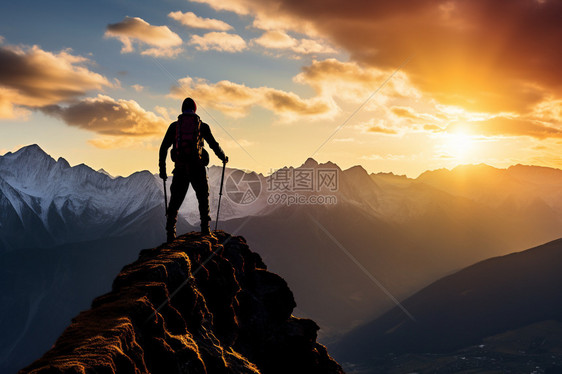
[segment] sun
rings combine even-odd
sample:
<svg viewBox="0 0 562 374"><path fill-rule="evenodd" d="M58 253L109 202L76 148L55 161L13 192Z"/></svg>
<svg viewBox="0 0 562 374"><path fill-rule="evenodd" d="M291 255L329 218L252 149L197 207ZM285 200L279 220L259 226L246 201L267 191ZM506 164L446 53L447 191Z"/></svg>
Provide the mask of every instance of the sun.
<svg viewBox="0 0 562 374"><path fill-rule="evenodd" d="M448 156L453 158L459 161L465 161L469 159L474 154L476 142L473 136L465 132L456 132L445 135L443 150Z"/></svg>

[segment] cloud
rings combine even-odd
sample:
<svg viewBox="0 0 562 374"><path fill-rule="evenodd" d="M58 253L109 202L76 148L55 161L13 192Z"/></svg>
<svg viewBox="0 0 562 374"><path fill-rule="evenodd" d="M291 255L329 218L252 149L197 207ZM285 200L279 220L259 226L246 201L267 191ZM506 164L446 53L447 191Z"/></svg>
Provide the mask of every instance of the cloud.
<svg viewBox="0 0 562 374"><path fill-rule="evenodd" d="M108 25L105 33L105 37L110 38L117 38L123 45L121 51L123 53L129 53L134 51L134 43L140 47L149 46L152 47L142 50L141 54L159 57L173 57L182 52L182 49L178 47L183 43L180 37L166 26L155 26L151 25L139 17L125 17L123 21L113 24Z"/></svg>
<svg viewBox="0 0 562 374"><path fill-rule="evenodd" d="M171 123L172 121L172 115L175 111L169 108L164 107L160 106L155 106L154 109L154 111L162 117L167 123Z"/></svg>
<svg viewBox="0 0 562 374"><path fill-rule="evenodd" d="M382 82L384 76L383 72L377 69L363 69L358 64L351 62L342 62L333 58L320 61L315 60L311 65L302 68L302 72L297 75L293 80L298 83L310 85L319 93L329 95L336 95L340 98L350 100L359 101L366 98L376 83Z"/></svg>
<svg viewBox="0 0 562 374"><path fill-rule="evenodd" d="M252 15L254 19L252 26L258 29L265 30L292 30L316 37L318 34L312 22L301 17L296 17L292 14L284 9L285 7L282 1L235 0L226 1L220 0L189 0L193 2L206 4L215 10L233 12L242 16ZM321 3L320 6L325 7L325 3Z"/></svg>
<svg viewBox="0 0 562 374"><path fill-rule="evenodd" d="M233 117L245 117L253 106L260 106L271 111L287 120L293 120L298 117L304 116L311 117L331 115L337 109L332 103L321 98L304 99L293 93L267 87L250 87L224 80L213 84L201 79L195 79L187 77L179 80L180 86L172 87L171 96L182 100L186 95L186 91L204 106L218 110Z"/></svg>
<svg viewBox="0 0 562 374"><path fill-rule="evenodd" d="M337 51L331 47L323 44L315 40L311 39L300 39L298 45L291 49L295 52L303 54L327 54L336 53Z"/></svg>
<svg viewBox="0 0 562 374"><path fill-rule="evenodd" d="M437 125L427 124L423 126L423 129L430 132L441 132L443 129Z"/></svg>
<svg viewBox="0 0 562 374"><path fill-rule="evenodd" d="M164 132L168 124L166 120L152 112L144 110L138 103L133 100L117 100L101 94L94 98L88 98L68 106L52 105L41 108L44 113L61 119L69 125L104 135L136 137L137 136L148 136L160 134Z"/></svg>
<svg viewBox="0 0 562 374"><path fill-rule="evenodd" d="M533 108L532 115L539 120L558 123L562 123L562 100L556 100L548 99L538 104Z"/></svg>
<svg viewBox="0 0 562 374"><path fill-rule="evenodd" d="M333 58L329 58L321 61L316 60L310 65L302 68L302 72L295 77L294 81L302 84L306 84L311 86L319 93L357 102L362 102L380 87L391 74L390 72L379 69L366 66L362 66L354 62L343 62ZM392 77L377 94L377 99L383 100L384 96L401 98L405 97L418 98L421 96L419 92L409 81L407 77L403 74L398 73Z"/></svg>
<svg viewBox="0 0 562 374"><path fill-rule="evenodd" d="M290 36L285 32L276 30L277 31L267 31L259 38L252 40L257 44L262 46L266 48L279 49L289 49L293 48L298 44L297 40Z"/></svg>
<svg viewBox="0 0 562 374"><path fill-rule="evenodd" d="M411 108L407 107L402 107L396 106L391 108L391 112L397 116L402 118L413 119L419 119L419 117Z"/></svg>
<svg viewBox="0 0 562 374"><path fill-rule="evenodd" d="M227 31L232 29L233 27L227 23L223 21L215 19L206 18L198 17L195 13L191 12L182 13L181 11L176 11L168 14L169 17L179 22L183 25L190 28L206 29L210 30Z"/></svg>
<svg viewBox="0 0 562 374"><path fill-rule="evenodd" d="M407 156L402 154L387 154L383 155L377 154L370 154L372 155L362 156L361 155L360 159L372 161L384 160L391 161L399 161L404 160L408 158ZM409 158L415 158L415 156L410 156Z"/></svg>
<svg viewBox="0 0 562 374"><path fill-rule="evenodd" d="M532 118L525 118L498 116L487 120L464 123L453 123L446 127L447 132L454 132L460 129L469 131L471 133L488 136L527 136L540 139L551 138L562 138L562 125L559 123L556 125L545 123Z"/></svg>
<svg viewBox="0 0 562 374"><path fill-rule="evenodd" d="M136 92L142 92L144 90L144 86L137 84L135 84L131 86Z"/></svg>
<svg viewBox="0 0 562 374"><path fill-rule="evenodd" d="M367 134L375 134L392 135L396 135L400 132L396 129L388 126L388 121L384 119L376 119L378 120L373 120L353 125L353 127L358 133L362 135Z"/></svg>
<svg viewBox="0 0 562 374"><path fill-rule="evenodd" d="M252 1L238 0L233 1L215 0L190 0L190 2L207 4L214 9L220 11L228 11L233 12L240 15L245 15L249 14L252 5Z"/></svg>
<svg viewBox="0 0 562 374"><path fill-rule="evenodd" d="M397 131L393 129L376 125L368 128L368 131L374 133L379 133L393 135L398 134L398 132Z"/></svg>
<svg viewBox="0 0 562 374"><path fill-rule="evenodd" d="M56 53L45 51L38 46L26 47L0 46L0 118L16 118L29 112L24 108L34 108L73 100L93 90L99 90L112 85L107 78L90 70L85 66L92 62L84 57L73 55L70 49Z"/></svg>
<svg viewBox="0 0 562 374"><path fill-rule="evenodd" d="M411 123L429 122L438 123L442 123L446 117L443 113L440 113L438 108L427 103L426 104L425 109L433 111L433 113L419 112L414 109L414 108L406 106L393 106L389 109L392 114L400 119L404 119L409 121ZM471 119L473 120L477 118L477 114L470 113ZM487 118L491 117L488 114Z"/></svg>
<svg viewBox="0 0 562 374"><path fill-rule="evenodd" d="M16 90L0 87L0 119L13 119L24 120L28 118L31 112L23 107L18 106L18 103L21 103L21 105L25 105L26 101L26 97L21 95Z"/></svg>
<svg viewBox="0 0 562 374"><path fill-rule="evenodd" d="M297 39L292 37L285 32L280 30L271 30L266 32L261 36L253 40L254 43L265 48L283 50L290 50L299 54L327 54L336 52L332 47L311 39Z"/></svg>
<svg viewBox="0 0 562 374"><path fill-rule="evenodd" d="M498 113L504 111L523 113L549 95L562 96L562 75L558 72L562 63L562 49L557 47L562 37L562 28L558 26L562 15L562 1L512 0L408 0L397 2L378 0L369 1L353 0L326 3L322 0L281 0L266 2L259 0L195 0L207 4L218 10L226 10L252 16L263 25L282 18L287 30L302 31L307 28L329 38L331 42L349 52L353 60L384 70L396 69L407 57L414 56L402 69L416 86L444 104L461 106L468 110Z"/></svg>
<svg viewBox="0 0 562 374"><path fill-rule="evenodd" d="M175 57L184 51L183 50L182 48L149 48L141 52L141 55L146 55L156 57L160 57L171 58Z"/></svg>
<svg viewBox="0 0 562 374"><path fill-rule="evenodd" d="M238 35L221 32L210 32L201 36L197 35L193 35L189 43L190 45L194 45L196 49L203 51L214 50L233 53L242 51L247 49L247 44L243 38Z"/></svg>

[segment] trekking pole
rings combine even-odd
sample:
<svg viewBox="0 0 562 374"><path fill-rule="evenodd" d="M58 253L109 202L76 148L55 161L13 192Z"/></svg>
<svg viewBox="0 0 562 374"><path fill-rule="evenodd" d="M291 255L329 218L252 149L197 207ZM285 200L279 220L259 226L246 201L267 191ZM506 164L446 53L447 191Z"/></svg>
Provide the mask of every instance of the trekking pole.
<svg viewBox="0 0 562 374"><path fill-rule="evenodd" d="M165 216L167 216L167 209L168 205L167 200L166 181L166 179L163 179L164 194L165 202Z"/></svg>
<svg viewBox="0 0 562 374"><path fill-rule="evenodd" d="M225 171L226 162L223 161L223 166L221 180L219 195L219 198L217 212L217 216L215 224L215 231L217 231L218 224L219 218L220 206L223 188L223 184Z"/></svg>

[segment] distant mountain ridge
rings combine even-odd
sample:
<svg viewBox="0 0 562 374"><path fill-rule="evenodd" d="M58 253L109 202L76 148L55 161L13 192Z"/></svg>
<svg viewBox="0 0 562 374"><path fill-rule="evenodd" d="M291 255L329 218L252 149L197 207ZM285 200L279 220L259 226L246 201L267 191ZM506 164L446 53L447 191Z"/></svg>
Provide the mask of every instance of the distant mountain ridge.
<svg viewBox="0 0 562 374"><path fill-rule="evenodd" d="M482 344L480 356L492 355L502 351L487 353L482 348L489 344L492 349L513 349L508 347L522 347L520 352L515 351L513 360L528 361L524 354L546 353L541 359L544 365L545 356L549 365L556 361L562 366L562 341L547 333L546 325L559 330L562 323L562 238L525 251L485 260L439 280L402 302L403 306L416 320L409 319L402 310L395 308L379 318L349 333L332 347L337 358L343 362L361 363L365 366L373 365L367 372L378 372L373 357L381 357L391 353L395 356L402 354L446 354L463 349ZM557 356L551 358L549 352ZM417 365L423 366L420 360ZM428 368L425 372L433 372Z"/></svg>
<svg viewBox="0 0 562 374"><path fill-rule="evenodd" d="M104 236L117 236L126 233L127 227L135 226L134 220L142 212L163 205L163 189L160 179L146 171L137 172L127 177L113 177L104 170L95 171L84 164L71 167L63 157L56 161L37 145L31 145L0 157L0 216L1 228L0 253L15 246L47 247L71 242L77 238L95 239ZM451 170L443 169L425 172L415 179L383 173L369 175L360 165L343 171L331 162L320 164L311 158L297 168L285 167L268 176L252 173L262 186L261 192L251 204L238 204L226 197L221 201L222 219L228 219L267 215L279 207L266 201L275 192L267 189L271 179L278 178L279 174L302 170L334 169L341 176L337 191L329 193L337 195L339 201L353 204L388 221L404 221L427 209L419 206L424 201L413 201L404 192L425 185L433 187L448 194L466 198L491 207L507 210L538 210L553 216L555 224L562 223L562 170L542 167L518 165L505 169L498 169L485 165L462 165ZM179 213L193 225L197 225L199 216L194 192L190 189ZM212 207L217 205L221 168L212 165L209 169L210 199ZM27 225L43 233L32 238L24 245L21 239ZM95 232L84 232L80 227L93 227L100 226ZM243 173L239 170L227 168L227 176L235 172ZM402 201L412 201L408 207L402 206Z"/></svg>
<svg viewBox="0 0 562 374"><path fill-rule="evenodd" d="M509 208L515 210L528 209L534 205L541 204L553 210L559 219L562 219L562 170L537 166L515 165L505 169L499 169L483 164L478 165L462 165L451 170L443 169L424 172L416 180L456 195L465 197L491 206Z"/></svg>
<svg viewBox="0 0 562 374"><path fill-rule="evenodd" d="M535 209L541 205L516 210L491 205L451 193L416 180L387 175L369 175L360 166L339 172L338 204L332 205L309 205L277 206L267 214L230 220L221 224L226 230L233 231L241 227L249 243L260 252L275 271L281 274L293 284L300 284L294 290L302 316L312 316L322 326L328 342L353 326L358 326L380 315L396 305L347 255L352 256L398 300L408 297L438 279L484 259L526 249L562 236L562 225L557 212L543 204L544 209ZM330 232L330 238L323 230Z"/></svg>

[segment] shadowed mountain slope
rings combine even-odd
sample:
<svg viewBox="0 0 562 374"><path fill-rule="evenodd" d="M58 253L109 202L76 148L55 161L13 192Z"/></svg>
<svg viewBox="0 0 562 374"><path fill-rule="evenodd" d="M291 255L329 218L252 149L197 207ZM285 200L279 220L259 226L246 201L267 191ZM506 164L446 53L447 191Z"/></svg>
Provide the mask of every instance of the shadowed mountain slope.
<svg viewBox="0 0 562 374"><path fill-rule="evenodd" d="M411 321L400 309L395 308L376 320L349 333L333 347L339 360L351 362L364 362L376 355L414 353L445 353L482 343L484 339L546 321L562 321L562 238L525 251L483 261L437 281L401 303L416 319ZM511 333L511 338L516 342L517 334ZM490 343L500 338L489 338Z"/></svg>
<svg viewBox="0 0 562 374"><path fill-rule="evenodd" d="M78 315L53 346L43 357L21 371L21 373L64 373L87 372L134 373L344 373L340 367L316 341L318 326L311 320L294 318L291 314L295 304L292 293L283 279L267 270L259 255L250 251L244 239L219 232L218 241L192 233L180 237L174 243L142 251L137 261L125 267L114 281L112 291L94 300L91 309Z"/></svg>

